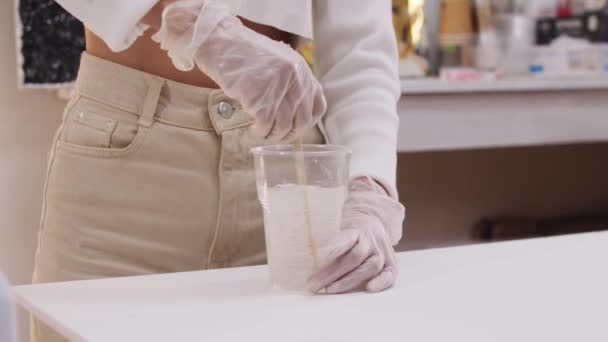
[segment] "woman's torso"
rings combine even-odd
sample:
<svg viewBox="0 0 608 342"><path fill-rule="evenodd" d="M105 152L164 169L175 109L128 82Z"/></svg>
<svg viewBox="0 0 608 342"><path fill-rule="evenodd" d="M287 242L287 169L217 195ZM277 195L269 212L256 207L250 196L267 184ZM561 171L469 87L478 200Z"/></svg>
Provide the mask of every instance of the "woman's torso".
<svg viewBox="0 0 608 342"><path fill-rule="evenodd" d="M187 72L183 72L176 69L165 51L161 50L158 44L151 40L151 35L154 34L150 30L137 40L131 47L124 51L117 53L113 52L101 39L93 33L87 30L86 35L86 49L88 53L97 57L141 71L152 74L171 80L195 86L211 88L218 88L216 83L198 69ZM245 25L253 30L274 40L285 42L293 46L296 40L293 35L270 26L254 23L241 18Z"/></svg>

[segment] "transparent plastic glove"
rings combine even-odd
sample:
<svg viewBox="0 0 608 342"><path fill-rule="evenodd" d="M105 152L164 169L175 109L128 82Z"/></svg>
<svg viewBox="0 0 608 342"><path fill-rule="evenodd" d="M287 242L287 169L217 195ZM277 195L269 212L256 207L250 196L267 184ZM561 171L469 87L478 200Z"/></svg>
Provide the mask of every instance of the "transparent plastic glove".
<svg viewBox="0 0 608 342"><path fill-rule="evenodd" d="M288 45L272 40L245 27L237 17L231 14L228 8L219 0L184 0L172 3L164 9L161 28L153 37L165 49L178 69L188 71L196 66L217 83L227 95L238 100L246 111L255 117L254 132L262 140L277 142L292 140L314 124L326 110L326 103L321 86L304 59Z"/></svg>
<svg viewBox="0 0 608 342"><path fill-rule="evenodd" d="M401 238L402 226L405 215L405 208L397 201L389 197L383 189L371 179L356 179L351 182L349 195L345 204L341 231L332 242L320 250L320 262L323 267L308 279L308 288L315 293L325 288L329 294L347 292L363 288L370 292L378 292L393 286L397 278L398 268L393 247Z"/></svg>

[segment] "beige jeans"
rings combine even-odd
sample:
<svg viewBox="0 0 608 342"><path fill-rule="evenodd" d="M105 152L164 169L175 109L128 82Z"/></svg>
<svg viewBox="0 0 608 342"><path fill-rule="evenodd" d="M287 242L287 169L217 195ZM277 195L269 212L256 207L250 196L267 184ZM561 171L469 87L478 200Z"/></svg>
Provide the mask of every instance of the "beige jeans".
<svg viewBox="0 0 608 342"><path fill-rule="evenodd" d="M224 95L222 91L183 85L83 54L75 95L65 110L63 122L57 133L50 153L42 216L42 221L33 280L37 283L185 271L265 263L265 246L261 208L257 200L250 148L258 144L248 132L253 118L243 111L238 102ZM60 337L38 322L34 322L32 332L34 342L64 341ZM320 129L316 128L305 139L307 143L323 143L324 139Z"/></svg>

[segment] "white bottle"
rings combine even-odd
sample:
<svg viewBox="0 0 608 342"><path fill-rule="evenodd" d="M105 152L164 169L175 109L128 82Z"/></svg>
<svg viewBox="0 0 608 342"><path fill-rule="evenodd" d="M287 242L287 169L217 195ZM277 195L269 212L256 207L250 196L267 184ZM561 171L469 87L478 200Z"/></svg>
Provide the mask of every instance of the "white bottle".
<svg viewBox="0 0 608 342"><path fill-rule="evenodd" d="M527 16L531 18L536 18L557 17L558 0L532 0L524 2L524 11Z"/></svg>

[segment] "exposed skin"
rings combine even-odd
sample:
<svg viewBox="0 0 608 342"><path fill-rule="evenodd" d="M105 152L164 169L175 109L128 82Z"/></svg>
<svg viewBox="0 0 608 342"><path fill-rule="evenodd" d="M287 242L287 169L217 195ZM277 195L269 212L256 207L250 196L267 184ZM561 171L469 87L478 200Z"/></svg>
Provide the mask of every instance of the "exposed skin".
<svg viewBox="0 0 608 342"><path fill-rule="evenodd" d="M176 0L165 0L159 2L141 21L152 27L128 49L119 53L113 52L100 38L90 31L86 30L86 49L89 54L135 69L178 82L201 87L218 88L217 84L196 68L189 72L183 72L176 69L165 51L161 50L158 44L151 40L151 36L157 31L160 26L162 10L167 5ZM272 39L284 42L293 45L294 39L293 35L272 27L251 22L241 18L244 24L251 29Z"/></svg>

